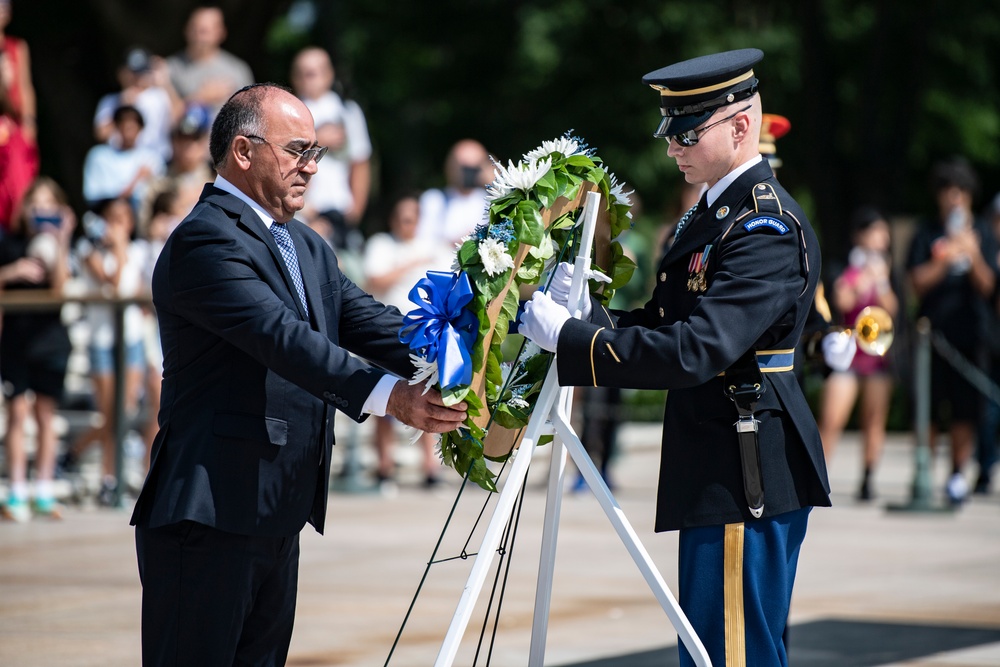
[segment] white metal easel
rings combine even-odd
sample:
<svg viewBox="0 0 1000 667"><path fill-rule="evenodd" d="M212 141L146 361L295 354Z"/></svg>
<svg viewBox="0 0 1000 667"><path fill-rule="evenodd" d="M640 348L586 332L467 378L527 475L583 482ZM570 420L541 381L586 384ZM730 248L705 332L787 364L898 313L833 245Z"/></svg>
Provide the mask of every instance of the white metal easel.
<svg viewBox="0 0 1000 667"><path fill-rule="evenodd" d="M555 433L552 449L528 667L541 667L543 663L555 560L556 545L567 456L568 452L683 642L699 667L711 667L711 661L702 643L683 612L570 424L573 388L559 386L556 366L554 362L550 368L506 482L501 492L465 587L435 663L435 667L452 667L461 641L522 487L539 438L543 435ZM580 317L590 267L590 257L601 198L599 193L589 192L583 211L583 228L580 251L576 258L570 296L574 317Z"/></svg>

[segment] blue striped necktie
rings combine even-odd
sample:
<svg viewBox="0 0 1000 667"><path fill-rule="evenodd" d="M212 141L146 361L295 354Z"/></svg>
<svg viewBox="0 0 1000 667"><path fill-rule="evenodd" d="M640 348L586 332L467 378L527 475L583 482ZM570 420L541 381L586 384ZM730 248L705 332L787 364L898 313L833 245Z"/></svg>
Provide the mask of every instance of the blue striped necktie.
<svg viewBox="0 0 1000 667"><path fill-rule="evenodd" d="M270 229L285 263L290 273L298 295L307 315L309 311L305 296L304 287L296 252L289 232L284 223L272 222Z"/></svg>

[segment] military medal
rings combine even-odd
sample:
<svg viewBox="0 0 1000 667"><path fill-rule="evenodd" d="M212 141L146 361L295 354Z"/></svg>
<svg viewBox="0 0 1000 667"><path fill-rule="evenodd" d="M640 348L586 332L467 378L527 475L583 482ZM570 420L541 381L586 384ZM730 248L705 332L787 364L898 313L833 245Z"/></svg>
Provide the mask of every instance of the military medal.
<svg viewBox="0 0 1000 667"><path fill-rule="evenodd" d="M693 253L689 262L689 277L687 283L687 290L693 292L703 292L707 290L707 286L706 271L709 258L712 248L711 244L705 246L704 251Z"/></svg>

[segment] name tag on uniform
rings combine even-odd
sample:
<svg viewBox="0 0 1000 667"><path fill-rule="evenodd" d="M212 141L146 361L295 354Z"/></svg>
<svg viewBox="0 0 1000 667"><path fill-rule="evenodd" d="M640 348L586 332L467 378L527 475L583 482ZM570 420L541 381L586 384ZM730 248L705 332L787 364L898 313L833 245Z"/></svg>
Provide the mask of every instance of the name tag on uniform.
<svg viewBox="0 0 1000 667"><path fill-rule="evenodd" d="M782 235L790 231L787 225L779 220L769 217L758 217L746 222L743 226L747 232L753 232L757 230L770 228Z"/></svg>

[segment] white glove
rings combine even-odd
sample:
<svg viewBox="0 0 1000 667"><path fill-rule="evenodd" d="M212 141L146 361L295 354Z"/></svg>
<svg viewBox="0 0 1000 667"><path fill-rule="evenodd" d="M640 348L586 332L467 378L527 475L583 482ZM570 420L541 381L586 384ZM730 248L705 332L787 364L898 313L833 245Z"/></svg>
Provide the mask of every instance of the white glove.
<svg viewBox="0 0 1000 667"><path fill-rule="evenodd" d="M557 266L548 288L548 293L557 304L569 308L568 304L574 272L574 265L566 262L561 262ZM581 319L588 320L592 309L589 291L585 289L585 295L582 306ZM612 279L598 271L589 271L589 277L602 282L610 283Z"/></svg>
<svg viewBox="0 0 1000 667"><path fill-rule="evenodd" d="M566 321L571 318L569 311L563 306L557 303L546 293L537 290L525 305L518 331L522 335L531 340L540 347L551 352L556 351L559 334Z"/></svg>
<svg viewBox="0 0 1000 667"><path fill-rule="evenodd" d="M823 338L821 345L825 363L834 371L842 372L849 369L857 350L855 338L848 331L827 333Z"/></svg>

